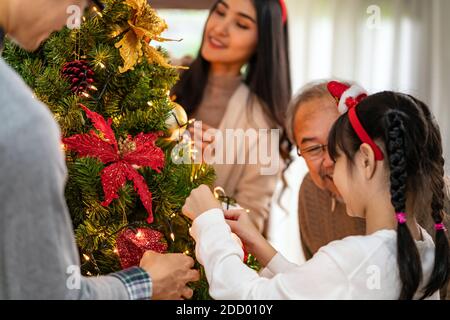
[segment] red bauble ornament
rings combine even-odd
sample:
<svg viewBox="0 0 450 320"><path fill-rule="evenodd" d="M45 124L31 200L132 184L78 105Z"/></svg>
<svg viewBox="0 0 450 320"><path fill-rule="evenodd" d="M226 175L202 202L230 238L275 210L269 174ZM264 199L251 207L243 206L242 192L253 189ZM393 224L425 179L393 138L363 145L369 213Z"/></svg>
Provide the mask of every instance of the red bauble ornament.
<svg viewBox="0 0 450 320"><path fill-rule="evenodd" d="M244 253L243 263L247 263L249 257L249 253L241 240L237 234L233 233L232 232L232 237L236 242L242 249Z"/></svg>
<svg viewBox="0 0 450 320"><path fill-rule="evenodd" d="M93 90L92 84L94 81L93 77L95 74L88 64L87 60L74 60L76 61L69 62L63 65L62 71L63 77L67 78L71 86L71 91L75 94L80 94L84 92L86 93Z"/></svg>
<svg viewBox="0 0 450 320"><path fill-rule="evenodd" d="M134 230L127 229L120 233L116 241L116 245L120 260L121 265L123 269L129 268L134 266L138 266L142 257L146 251L151 250L159 253L163 253L167 252L168 246L167 242L161 232L148 228L138 228Z"/></svg>

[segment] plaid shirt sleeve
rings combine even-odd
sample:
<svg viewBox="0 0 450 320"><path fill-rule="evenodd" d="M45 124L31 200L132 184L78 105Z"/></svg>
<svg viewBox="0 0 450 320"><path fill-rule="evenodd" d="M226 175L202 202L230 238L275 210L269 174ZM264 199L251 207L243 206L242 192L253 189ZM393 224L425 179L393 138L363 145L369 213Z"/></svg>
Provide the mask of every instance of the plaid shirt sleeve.
<svg viewBox="0 0 450 320"><path fill-rule="evenodd" d="M150 277L148 273L139 267L133 267L128 269L117 272L110 275L119 279L124 284L127 289L129 296L130 300L150 300L152 295L152 282Z"/></svg>

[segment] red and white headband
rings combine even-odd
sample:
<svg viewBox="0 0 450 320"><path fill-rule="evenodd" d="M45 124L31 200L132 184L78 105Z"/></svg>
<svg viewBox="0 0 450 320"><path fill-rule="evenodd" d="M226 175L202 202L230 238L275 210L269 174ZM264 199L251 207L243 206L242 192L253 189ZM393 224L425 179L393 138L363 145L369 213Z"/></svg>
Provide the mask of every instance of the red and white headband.
<svg viewBox="0 0 450 320"><path fill-rule="evenodd" d="M337 100L339 113L344 114L349 111L349 109L353 108L365 98L368 96L367 92L361 87L357 85L352 85L351 87L343 83L336 81L332 81L328 83L328 90L335 99Z"/></svg>
<svg viewBox="0 0 450 320"><path fill-rule="evenodd" d="M282 14L282 21L283 25L286 24L287 20L287 8L286 4L284 0L279 0L280 6L281 6Z"/></svg>
<svg viewBox="0 0 450 320"><path fill-rule="evenodd" d="M355 132L361 141L368 144L374 152L376 161L380 161L384 160L384 155L382 151L368 134L357 117L356 108L359 103L368 96L367 92L364 89L357 85L349 86L340 82L334 81L330 81L327 86L330 93L337 101L338 109L341 114L348 112L349 120Z"/></svg>

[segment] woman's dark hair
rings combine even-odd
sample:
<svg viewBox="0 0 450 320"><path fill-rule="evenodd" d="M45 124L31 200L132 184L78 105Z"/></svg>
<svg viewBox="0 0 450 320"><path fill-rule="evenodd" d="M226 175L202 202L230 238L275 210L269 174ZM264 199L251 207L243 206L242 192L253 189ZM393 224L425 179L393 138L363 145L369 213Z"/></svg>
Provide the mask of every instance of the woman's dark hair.
<svg viewBox="0 0 450 320"><path fill-rule="evenodd" d="M428 107L422 102L408 95L392 92L383 92L368 97L358 105L356 111L358 118L370 137L385 151L390 170L390 185L391 201L396 212L406 212L406 197L413 197L420 193L426 193L431 186L432 197L431 206L431 216L436 224L443 222L444 183L444 163L441 137L439 128ZM406 224L399 224L397 231L397 258L400 278L402 283L401 293L399 299L412 299L418 290L422 280L422 271L421 262L418 250L409 229ZM343 154L349 159L351 165L355 155L361 145L361 141L356 134L351 125L347 115L343 115L335 123L329 135L329 152L332 159L336 159ZM425 286L422 298L429 297L445 285L449 277L449 243L445 230L438 230L435 237L436 244L434 268L428 282Z"/></svg>
<svg viewBox="0 0 450 320"><path fill-rule="evenodd" d="M282 23L282 10L279 0L252 0L257 13L258 37L258 43L255 53L249 60L244 77L244 81L248 86L250 90L262 103L267 120L275 127L283 129L285 121L285 112L291 96L291 81L289 69L288 38L288 32L287 23ZM184 107L188 114L192 115L201 103L208 78L210 67L210 63L203 58L200 49L200 53L190 66L190 69L183 73L180 80L174 88L173 93L176 97L176 101ZM283 159L287 159L291 147L284 129L281 143ZM212 13L221 1L217 1L210 11Z"/></svg>

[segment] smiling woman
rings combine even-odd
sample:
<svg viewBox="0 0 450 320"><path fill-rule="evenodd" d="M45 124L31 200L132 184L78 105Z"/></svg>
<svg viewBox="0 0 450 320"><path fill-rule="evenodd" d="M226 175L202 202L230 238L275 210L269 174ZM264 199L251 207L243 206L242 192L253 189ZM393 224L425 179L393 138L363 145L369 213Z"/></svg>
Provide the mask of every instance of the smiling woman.
<svg viewBox="0 0 450 320"><path fill-rule="evenodd" d="M230 4L224 1L219 1L215 9L211 15L206 25L201 53L204 58L211 63L212 72L216 74L231 73L238 75L242 66L249 60L254 53L258 42L256 10L250 1L244 1L239 4L238 11L234 7L230 7L236 0L232 1L228 0Z"/></svg>
<svg viewBox="0 0 450 320"><path fill-rule="evenodd" d="M284 0L219 0L213 5L206 23L199 55L183 75L173 91L179 103L183 105L191 116L204 122L204 128L217 128L225 134L226 129L281 129L280 151L282 157L287 155L288 142L284 134L284 116L291 93L288 50L288 31L285 19ZM253 164L216 165L217 180L216 185L224 188L228 196L235 198L240 205L250 210L254 222L262 232L268 216L271 198L279 175L264 176L260 174L261 163ZM239 155L248 155L250 150L260 144L258 140L238 150L232 150ZM280 154L271 154L271 161L279 161Z"/></svg>

